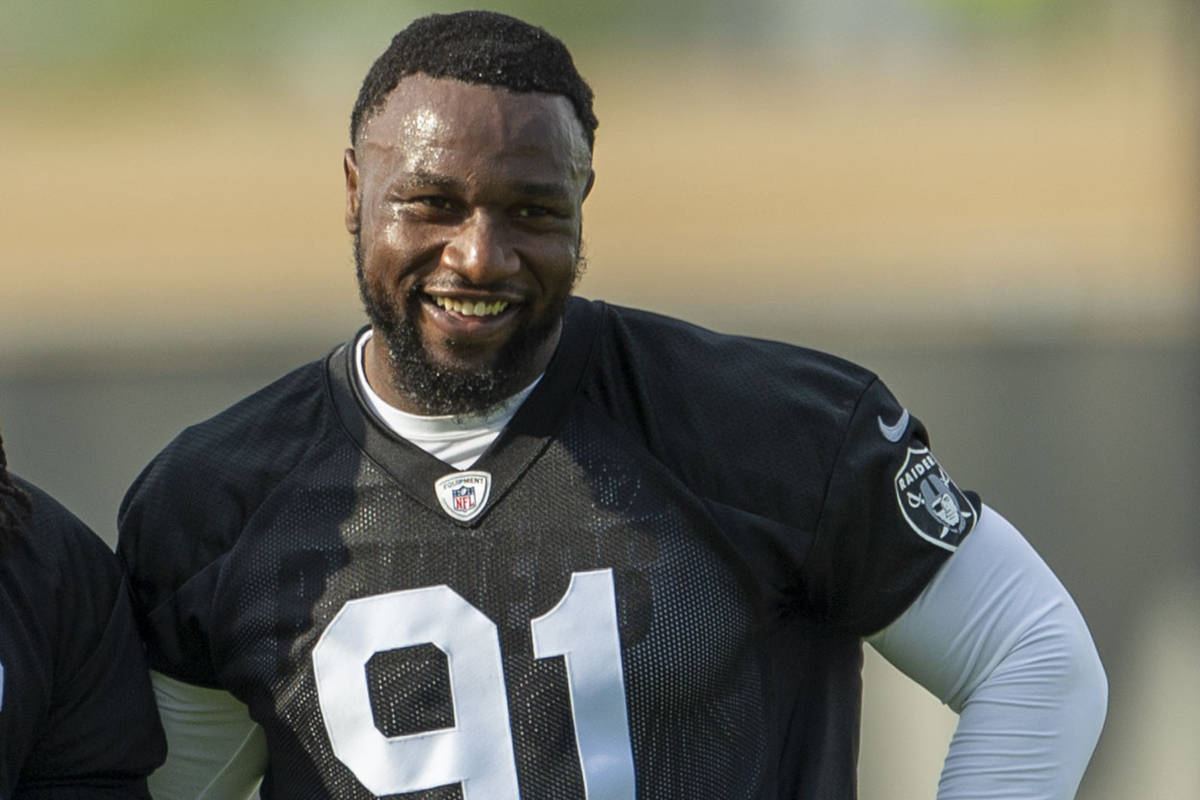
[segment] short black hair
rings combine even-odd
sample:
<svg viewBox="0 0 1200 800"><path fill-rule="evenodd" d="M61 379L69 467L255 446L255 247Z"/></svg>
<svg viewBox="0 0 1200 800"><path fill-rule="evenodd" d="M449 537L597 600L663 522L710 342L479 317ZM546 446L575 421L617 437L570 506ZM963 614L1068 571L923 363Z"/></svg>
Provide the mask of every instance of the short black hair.
<svg viewBox="0 0 1200 800"><path fill-rule="evenodd" d="M362 123L382 106L403 77L418 74L504 88L518 92L540 92L565 96L572 104L591 151L598 122L593 111L593 92L577 71L569 51L562 42L541 28L507 15L489 11L464 11L451 14L432 14L418 19L394 36L389 46L370 68L361 87L351 115L350 128L351 144L355 145Z"/></svg>

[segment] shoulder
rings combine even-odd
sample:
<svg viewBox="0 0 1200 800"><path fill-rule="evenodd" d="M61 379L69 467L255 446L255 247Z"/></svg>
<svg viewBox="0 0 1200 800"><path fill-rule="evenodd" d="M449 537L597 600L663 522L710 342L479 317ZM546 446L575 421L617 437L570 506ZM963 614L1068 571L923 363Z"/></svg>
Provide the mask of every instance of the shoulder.
<svg viewBox="0 0 1200 800"><path fill-rule="evenodd" d="M692 428L687 435L705 434L702 440L770 447L786 430L791 446L806 440L814 447L834 447L866 390L878 380L874 373L843 358L796 345L753 337L721 333L684 321L641 310L598 304L600 315L590 391L605 398L619 415L629 401L645 413L668 420L673 429Z"/></svg>
<svg viewBox="0 0 1200 800"><path fill-rule="evenodd" d="M208 419L188 427L173 440L152 463L184 466L189 472L216 465L223 472L245 468L252 469L274 461L309 430L314 416L326 402L324 360L305 364Z"/></svg>
<svg viewBox="0 0 1200 800"><path fill-rule="evenodd" d="M640 377L666 394L671 386L677 394L686 392L692 404L733 400L741 404L774 406L781 398L793 403L840 408L853 403L876 377L873 372L835 355L784 342L714 331L689 322L647 311L603 304L600 348L609 355L616 354L637 367Z"/></svg>
<svg viewBox="0 0 1200 800"><path fill-rule="evenodd" d="M56 619L68 615L64 623L73 625L81 637L91 635L90 620L106 620L120 593L121 576L118 564L108 545L85 524L50 495L32 483L14 475L14 481L30 498L32 511L21 528L5 540L0 558L0 591L10 597L20 596L25 599L14 606L35 613L47 636Z"/></svg>
<svg viewBox="0 0 1200 800"><path fill-rule="evenodd" d="M61 569L74 567L78 573L89 576L106 576L106 582L115 583L120 579L113 555L107 544L84 523L58 501L39 487L14 474L14 483L26 493L31 502L31 512L19 536L19 542L6 542L5 560L26 559L31 563L21 564L22 568L39 570L48 575L58 573Z"/></svg>
<svg viewBox="0 0 1200 800"><path fill-rule="evenodd" d="M275 471L288 462L290 453L303 448L313 432L313 425L327 401L324 363L323 359L300 367L208 419L185 428L155 457L135 481L126 500L126 505L139 494L150 490L183 492L202 487L211 492L216 484L236 483L243 486L246 478Z"/></svg>
<svg viewBox="0 0 1200 800"><path fill-rule="evenodd" d="M302 366L205 421L186 428L146 466L127 491L119 512L119 553L137 586L139 572L148 570L176 572L168 583L180 583L227 551L249 515L278 482L292 470L329 423L325 409L329 402L324 358Z"/></svg>
<svg viewBox="0 0 1200 800"><path fill-rule="evenodd" d="M812 524L855 417L868 396L882 387L874 373L837 356L782 342L716 332L688 322L645 311L594 302L591 311L595 333L590 365L583 381L583 396L694 491L709 499L740 508L754 508L770 517Z"/></svg>

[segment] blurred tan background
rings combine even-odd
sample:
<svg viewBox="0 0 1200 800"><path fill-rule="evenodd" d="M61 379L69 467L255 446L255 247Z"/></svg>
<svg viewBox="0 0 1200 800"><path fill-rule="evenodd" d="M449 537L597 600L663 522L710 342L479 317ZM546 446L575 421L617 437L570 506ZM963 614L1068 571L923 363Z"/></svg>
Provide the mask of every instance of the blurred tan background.
<svg viewBox="0 0 1200 800"><path fill-rule="evenodd" d="M588 4L530 0L489 5L539 22L568 41L597 94L596 188L584 209L589 269L579 293L678 314L718 328L786 339L844 354L877 370L932 432L937 453L953 474L1016 522L1069 586L1091 624L1112 682L1109 723L1080 798L1200 797L1200 541L1196 528L1200 290L1200 11L1191 0L625 0ZM342 214L341 153L357 84L392 33L417 14L459 6L409 2L99 0L89 4L0 2L0 422L13 468L51 490L111 541L119 497L140 468L176 432L346 337L362 321ZM868 657L861 797L930 799L954 716L876 657Z"/></svg>

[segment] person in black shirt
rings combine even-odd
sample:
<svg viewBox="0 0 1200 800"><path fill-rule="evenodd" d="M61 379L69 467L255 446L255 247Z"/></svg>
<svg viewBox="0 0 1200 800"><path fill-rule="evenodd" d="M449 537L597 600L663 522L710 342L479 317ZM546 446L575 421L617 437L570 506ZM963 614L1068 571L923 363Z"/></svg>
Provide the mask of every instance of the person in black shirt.
<svg viewBox="0 0 1200 800"><path fill-rule="evenodd" d="M115 559L104 542L46 493L10 473L0 441L0 797L10 800L92 800L147 797L146 776L164 760L165 744L149 682L144 653L133 622L125 586Z"/></svg>
<svg viewBox="0 0 1200 800"><path fill-rule="evenodd" d="M406 797L415 800L853 798L864 639L961 714L938 797L1073 796L1104 719L1106 683L1089 634L1070 597L1020 535L975 493L961 490L931 452L925 427L866 369L801 347L711 332L679 320L571 296L581 268L582 204L594 185L592 95L562 44L541 29L490 11L423 17L398 34L367 75L351 117L351 147L345 152L346 210L369 325L338 348L178 436L137 478L121 506L119 554L128 572L172 751L150 786L157 798L234 797L260 789L266 799Z"/></svg>

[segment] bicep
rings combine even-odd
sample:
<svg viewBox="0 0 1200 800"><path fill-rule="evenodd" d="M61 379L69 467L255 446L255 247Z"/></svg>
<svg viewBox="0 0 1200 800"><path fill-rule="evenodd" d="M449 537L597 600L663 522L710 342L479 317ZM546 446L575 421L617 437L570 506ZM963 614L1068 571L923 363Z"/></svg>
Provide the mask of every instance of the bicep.
<svg viewBox="0 0 1200 800"><path fill-rule="evenodd" d="M254 797L266 766L267 755L264 732L251 718L247 707L227 692L188 684L157 672L151 672L151 681L168 744L168 759L149 779L150 791L155 800L237 800Z"/></svg>
<svg viewBox="0 0 1200 800"><path fill-rule="evenodd" d="M867 639L883 656L961 715L943 772L940 798L973 796L986 789L1019 787L1023 797L1071 798L1095 746L1106 713L1107 683L1086 623L1065 588L1019 532L993 509L985 507L975 531L947 562L910 608L889 626Z"/></svg>

